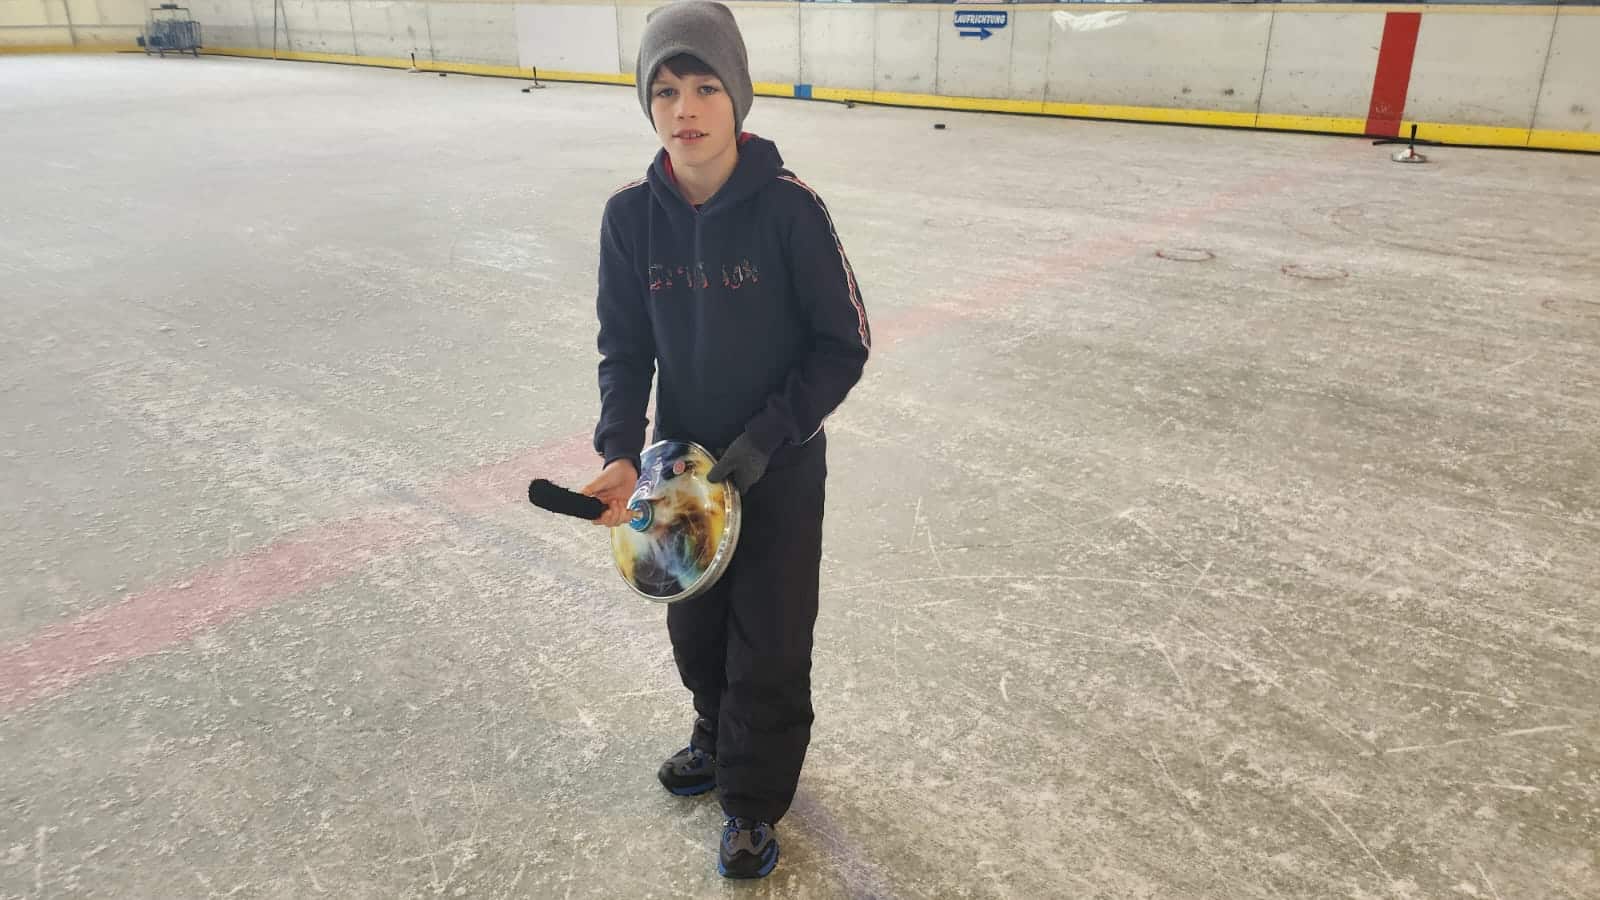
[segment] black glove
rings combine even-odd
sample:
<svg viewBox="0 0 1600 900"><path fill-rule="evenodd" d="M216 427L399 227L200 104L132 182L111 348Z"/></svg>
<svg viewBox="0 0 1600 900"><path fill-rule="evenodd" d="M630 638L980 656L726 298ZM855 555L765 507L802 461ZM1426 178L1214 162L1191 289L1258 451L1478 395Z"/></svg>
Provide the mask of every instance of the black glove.
<svg viewBox="0 0 1600 900"><path fill-rule="evenodd" d="M742 434L727 450L707 475L707 480L715 484L729 479L742 492L747 491L765 475L769 460L768 455L757 448L747 434Z"/></svg>

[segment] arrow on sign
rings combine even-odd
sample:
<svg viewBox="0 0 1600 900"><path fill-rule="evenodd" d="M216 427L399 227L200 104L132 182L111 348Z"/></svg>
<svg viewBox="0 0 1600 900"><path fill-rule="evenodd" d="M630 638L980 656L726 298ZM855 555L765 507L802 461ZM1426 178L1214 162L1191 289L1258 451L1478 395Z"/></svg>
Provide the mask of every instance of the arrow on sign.
<svg viewBox="0 0 1600 900"><path fill-rule="evenodd" d="M1009 22L1009 11L991 11L961 10L955 12L953 23L961 38L975 37L981 40L987 40L998 30L1006 27Z"/></svg>

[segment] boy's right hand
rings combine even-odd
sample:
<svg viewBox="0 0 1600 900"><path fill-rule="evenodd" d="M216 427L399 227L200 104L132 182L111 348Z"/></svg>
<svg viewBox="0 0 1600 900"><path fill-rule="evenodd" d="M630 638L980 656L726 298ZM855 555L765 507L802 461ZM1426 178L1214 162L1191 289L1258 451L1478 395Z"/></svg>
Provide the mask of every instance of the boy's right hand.
<svg viewBox="0 0 1600 900"><path fill-rule="evenodd" d="M600 518L593 520L595 524L610 527L616 527L627 523L633 517L626 504L636 488L638 480L638 471L629 460L615 460L604 468L599 476L581 489L581 493L598 499L606 504L607 509Z"/></svg>

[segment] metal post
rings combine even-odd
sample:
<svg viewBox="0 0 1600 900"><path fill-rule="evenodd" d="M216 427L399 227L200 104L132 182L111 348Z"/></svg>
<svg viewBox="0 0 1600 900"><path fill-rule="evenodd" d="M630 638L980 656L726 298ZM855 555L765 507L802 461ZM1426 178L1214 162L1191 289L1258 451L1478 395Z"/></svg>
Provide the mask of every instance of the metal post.
<svg viewBox="0 0 1600 900"><path fill-rule="evenodd" d="M61 0L69 32L69 43L75 49L77 45L75 30L70 11L70 0Z"/></svg>

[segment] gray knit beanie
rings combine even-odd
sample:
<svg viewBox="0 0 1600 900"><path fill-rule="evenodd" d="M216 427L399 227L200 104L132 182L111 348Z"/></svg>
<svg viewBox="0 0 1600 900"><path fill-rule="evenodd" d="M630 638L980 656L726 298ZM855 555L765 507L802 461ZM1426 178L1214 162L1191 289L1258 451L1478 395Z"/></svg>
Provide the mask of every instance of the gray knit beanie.
<svg viewBox="0 0 1600 900"><path fill-rule="evenodd" d="M703 61L721 81L733 105L736 137L752 104L753 94L746 48L736 21L728 7L712 0L677 0L650 12L641 42L636 67L636 82L640 102L646 116L652 123L650 83L662 63L678 54L689 54Z"/></svg>

